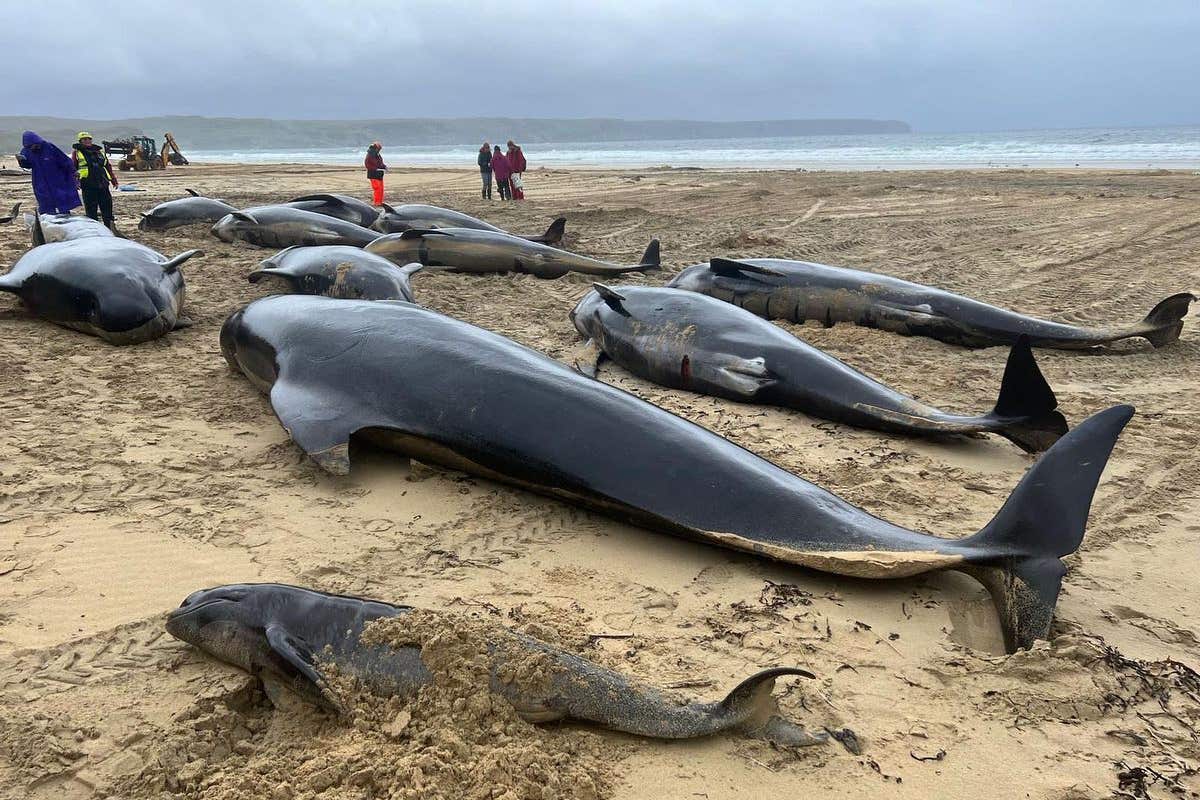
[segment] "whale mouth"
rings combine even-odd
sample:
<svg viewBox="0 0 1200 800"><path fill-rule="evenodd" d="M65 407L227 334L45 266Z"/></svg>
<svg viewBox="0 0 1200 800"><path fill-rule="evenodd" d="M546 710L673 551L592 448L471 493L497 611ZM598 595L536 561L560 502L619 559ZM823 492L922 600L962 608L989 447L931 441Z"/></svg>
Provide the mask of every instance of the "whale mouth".
<svg viewBox="0 0 1200 800"><path fill-rule="evenodd" d="M215 598L205 600L195 604L183 605L174 609L167 614L167 619L168 623L178 620L192 613L213 605L227 601L227 598Z"/></svg>

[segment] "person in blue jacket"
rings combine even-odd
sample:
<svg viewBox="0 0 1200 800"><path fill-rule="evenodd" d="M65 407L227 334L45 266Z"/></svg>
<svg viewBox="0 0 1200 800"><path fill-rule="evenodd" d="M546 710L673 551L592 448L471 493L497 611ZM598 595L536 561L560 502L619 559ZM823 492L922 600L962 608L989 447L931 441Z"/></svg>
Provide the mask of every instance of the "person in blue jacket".
<svg viewBox="0 0 1200 800"><path fill-rule="evenodd" d="M78 192L76 172L72 159L52 143L45 140L32 131L24 131L22 139L23 147L17 157L18 163L21 167L32 170L32 187L36 198L39 213L67 213L82 205Z"/></svg>

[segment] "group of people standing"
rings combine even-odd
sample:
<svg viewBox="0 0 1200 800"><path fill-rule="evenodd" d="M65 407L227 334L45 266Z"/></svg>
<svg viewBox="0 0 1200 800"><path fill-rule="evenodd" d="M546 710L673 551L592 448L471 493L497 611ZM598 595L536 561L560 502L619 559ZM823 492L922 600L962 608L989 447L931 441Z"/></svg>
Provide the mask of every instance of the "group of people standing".
<svg viewBox="0 0 1200 800"><path fill-rule="evenodd" d="M493 177L501 200L524 200L523 175L527 167L526 159L520 146L509 140L507 144L507 153L502 152L498 145L493 148L488 142L484 142L480 149L477 161L481 175L483 199L492 199L492 183Z"/></svg>
<svg viewBox="0 0 1200 800"><path fill-rule="evenodd" d="M527 164L523 151L514 141L508 140L506 153L498 145L493 148L488 142L484 142L479 151L477 162L481 173L483 199L492 199L493 179L502 200L524 200L523 177ZM380 206L384 201L384 177L387 167L382 158L382 144L376 140L369 145L364 161L364 166L372 191L374 206Z"/></svg>
<svg viewBox="0 0 1200 800"><path fill-rule="evenodd" d="M31 131L24 131L22 141L23 147L17 157L20 167L32 170L32 186L40 213L66 214L83 204L88 217L102 221L108 228L114 229L113 199L108 186L117 188L120 184L102 147L93 143L92 136L87 131L79 132L70 157L55 145ZM84 201L80 202L80 190Z"/></svg>

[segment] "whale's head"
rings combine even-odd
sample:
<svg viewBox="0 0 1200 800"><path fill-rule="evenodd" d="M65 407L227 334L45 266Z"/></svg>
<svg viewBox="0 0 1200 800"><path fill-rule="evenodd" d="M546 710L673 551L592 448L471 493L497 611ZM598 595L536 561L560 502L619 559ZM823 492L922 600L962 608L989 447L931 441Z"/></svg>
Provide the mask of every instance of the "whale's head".
<svg viewBox="0 0 1200 800"><path fill-rule="evenodd" d="M569 313L569 317L578 332L586 338L595 338L594 326L597 322L597 312L603 304L603 300L595 290L587 292Z"/></svg>
<svg viewBox="0 0 1200 800"><path fill-rule="evenodd" d="M219 338L222 354L231 368L242 373L261 391L269 393L278 375L275 348L247 324L246 317L249 305L236 311L228 317L222 326Z"/></svg>
<svg viewBox="0 0 1200 800"><path fill-rule="evenodd" d="M197 647L221 660L252 672L269 662L270 648L263 633L269 608L260 587L242 584L225 586L197 591L185 598L179 607L168 615L166 629L173 636Z"/></svg>
<svg viewBox="0 0 1200 800"><path fill-rule="evenodd" d="M709 266L706 262L685 268L666 284L670 288L707 294L713 283L714 274L709 270Z"/></svg>
<svg viewBox="0 0 1200 800"><path fill-rule="evenodd" d="M261 224L253 215L239 211L234 211L221 218L210 230L213 235L222 241L231 243L237 240L241 232L257 227Z"/></svg>
<svg viewBox="0 0 1200 800"><path fill-rule="evenodd" d="M138 229L142 231L153 231L162 230L168 227L166 215L156 207L147 212L141 212L141 218L138 223Z"/></svg>

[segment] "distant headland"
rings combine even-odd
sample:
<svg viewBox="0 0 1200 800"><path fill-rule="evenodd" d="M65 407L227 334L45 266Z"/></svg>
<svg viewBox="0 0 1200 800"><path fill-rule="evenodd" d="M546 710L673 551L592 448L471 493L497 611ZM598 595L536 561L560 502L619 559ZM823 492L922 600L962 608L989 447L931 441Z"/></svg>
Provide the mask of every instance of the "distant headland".
<svg viewBox="0 0 1200 800"><path fill-rule="evenodd" d="M903 121L863 119L788 119L749 121L631 120L612 118L565 119L511 118L439 118L343 120L290 120L188 116L165 116L108 120L92 120L49 117L0 116L0 152L13 152L20 147L21 132L30 129L59 144L69 144L79 130L89 130L98 141L142 134L160 139L164 131L172 131L184 149L205 150L356 147L377 138L393 145L455 145L475 143L502 135L523 142L596 142L718 139L890 133L911 133L911 127Z"/></svg>

